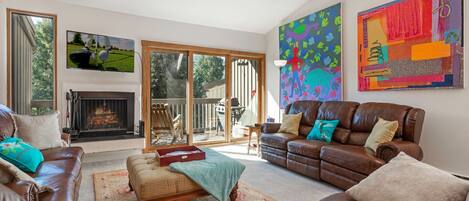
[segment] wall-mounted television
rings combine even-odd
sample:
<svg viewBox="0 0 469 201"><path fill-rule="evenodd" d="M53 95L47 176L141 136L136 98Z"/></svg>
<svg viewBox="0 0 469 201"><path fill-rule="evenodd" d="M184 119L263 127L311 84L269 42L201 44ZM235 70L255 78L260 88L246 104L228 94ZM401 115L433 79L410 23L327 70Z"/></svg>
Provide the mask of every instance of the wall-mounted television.
<svg viewBox="0 0 469 201"><path fill-rule="evenodd" d="M72 69L98 70L101 71L128 72L134 72L134 40L120 38L95 34L72 31L67 31L67 68Z"/></svg>

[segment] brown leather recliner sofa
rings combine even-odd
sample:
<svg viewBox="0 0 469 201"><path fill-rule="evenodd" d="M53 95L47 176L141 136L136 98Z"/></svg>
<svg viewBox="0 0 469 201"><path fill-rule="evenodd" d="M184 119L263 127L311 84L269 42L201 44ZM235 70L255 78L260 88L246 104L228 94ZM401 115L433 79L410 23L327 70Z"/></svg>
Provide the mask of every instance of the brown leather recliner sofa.
<svg viewBox="0 0 469 201"><path fill-rule="evenodd" d="M39 193L37 187L33 183L26 181L14 181L5 185L17 193L27 201L34 201L38 200L43 201L74 201L78 200L78 195L82 176L81 171L81 161L84 153L81 147L67 147L63 148L56 148L41 150L45 160L38 168L35 174L32 176L36 182L44 186L50 187L53 190ZM14 123L10 115L13 112L8 108L0 104L0 128L1 134L8 136L12 136L15 130ZM64 133L61 138L70 143L70 136Z"/></svg>
<svg viewBox="0 0 469 201"><path fill-rule="evenodd" d="M422 149L418 146L425 114L424 110L407 106L387 103L361 103L344 101L330 102L308 101L299 101L289 105L285 109L285 114L292 114L303 113L299 130L299 136L277 132L280 127L280 123L266 123L262 125L261 146L261 156L270 162L315 179L324 181L345 190L356 184L394 157L401 151L421 161L423 155ZM380 145L375 153L363 147L368 137L379 117L391 121L399 121L399 127L392 142L384 143ZM339 124L333 135L333 141L329 143L314 140L310 141L305 139L317 120L340 120Z"/></svg>

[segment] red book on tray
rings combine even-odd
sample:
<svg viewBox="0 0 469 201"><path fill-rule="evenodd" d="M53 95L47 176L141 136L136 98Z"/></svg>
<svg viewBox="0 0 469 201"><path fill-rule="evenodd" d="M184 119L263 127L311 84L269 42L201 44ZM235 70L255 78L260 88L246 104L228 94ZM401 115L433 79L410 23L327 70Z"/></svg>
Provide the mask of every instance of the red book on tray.
<svg viewBox="0 0 469 201"><path fill-rule="evenodd" d="M174 162L187 162L197 160L204 160L205 158L205 152L198 148L194 146L182 146L184 147L166 148L161 148L156 150L156 158L159 162L160 166L167 166L170 164Z"/></svg>

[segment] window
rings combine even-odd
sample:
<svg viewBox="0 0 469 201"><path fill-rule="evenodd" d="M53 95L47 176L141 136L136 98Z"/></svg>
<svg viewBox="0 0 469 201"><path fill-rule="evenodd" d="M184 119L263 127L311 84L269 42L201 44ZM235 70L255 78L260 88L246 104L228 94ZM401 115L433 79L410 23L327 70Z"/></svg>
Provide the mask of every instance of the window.
<svg viewBox="0 0 469 201"><path fill-rule="evenodd" d="M7 13L8 27L8 52L8 104L15 112L19 114L38 115L46 113L56 109L56 33L56 15L44 14L8 9Z"/></svg>

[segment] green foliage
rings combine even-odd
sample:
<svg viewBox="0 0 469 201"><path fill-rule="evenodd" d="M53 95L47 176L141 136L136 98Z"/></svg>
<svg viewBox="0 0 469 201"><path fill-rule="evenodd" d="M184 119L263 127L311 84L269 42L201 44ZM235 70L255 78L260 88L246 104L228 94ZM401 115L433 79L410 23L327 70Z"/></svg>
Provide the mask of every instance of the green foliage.
<svg viewBox="0 0 469 201"><path fill-rule="evenodd" d="M72 41L73 44L84 45L84 41L82 40L81 35L79 32L76 32L74 35L74 37Z"/></svg>
<svg viewBox="0 0 469 201"><path fill-rule="evenodd" d="M225 62L222 57L214 56L197 55L193 57L195 61L194 64L194 98L206 98L206 91L203 87L204 85L214 81L220 80L224 79L225 75Z"/></svg>
<svg viewBox="0 0 469 201"><path fill-rule="evenodd" d="M32 68L33 72L32 77L32 96L33 100L53 100L54 86L54 33L52 21L53 20L45 19L35 24L35 36L36 46L35 50L33 54L33 63Z"/></svg>
<svg viewBox="0 0 469 201"><path fill-rule="evenodd" d="M187 55L182 55L178 53L158 53L152 53L151 70L151 93L153 98L163 99L170 98L186 98L186 84L188 77L187 67L188 65L188 60ZM181 62L179 65L179 59ZM180 56L182 56L181 60L180 59Z"/></svg>
<svg viewBox="0 0 469 201"><path fill-rule="evenodd" d="M186 98L186 89L188 77L188 70L187 55L184 55L182 59L180 60L180 53L159 53L152 53L151 70L151 89L152 97L157 99L178 98ZM193 73L194 77L193 81L194 88L193 92L195 98L206 98L206 89L204 89L204 85L214 81L225 79L225 60L221 57L216 56L194 55L194 69ZM178 65L179 59L181 62L178 69Z"/></svg>

